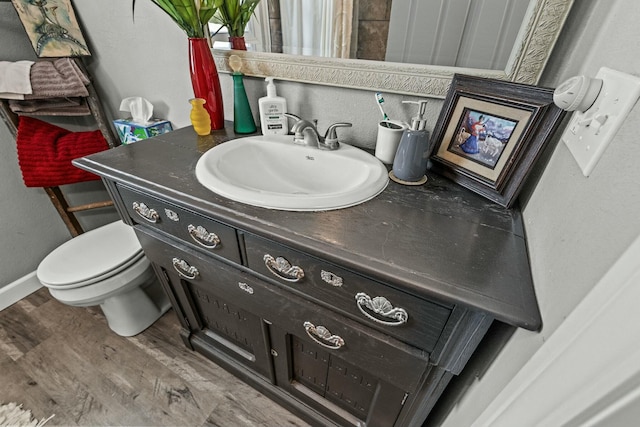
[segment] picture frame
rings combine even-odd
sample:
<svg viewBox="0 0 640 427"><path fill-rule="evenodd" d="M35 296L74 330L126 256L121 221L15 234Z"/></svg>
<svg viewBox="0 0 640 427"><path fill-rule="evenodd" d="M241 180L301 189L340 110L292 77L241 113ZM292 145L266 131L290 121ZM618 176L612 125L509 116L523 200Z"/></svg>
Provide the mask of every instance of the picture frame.
<svg viewBox="0 0 640 427"><path fill-rule="evenodd" d="M91 54L83 35L70 0L40 0L36 2L29 0L11 0L37 56L41 58L71 57L90 56Z"/></svg>
<svg viewBox="0 0 640 427"><path fill-rule="evenodd" d="M465 187L507 208L512 207L534 165L548 145L566 112L553 104L553 89L518 83L459 74L455 74L433 133L434 147L430 158L431 164L430 170L444 176Z"/></svg>

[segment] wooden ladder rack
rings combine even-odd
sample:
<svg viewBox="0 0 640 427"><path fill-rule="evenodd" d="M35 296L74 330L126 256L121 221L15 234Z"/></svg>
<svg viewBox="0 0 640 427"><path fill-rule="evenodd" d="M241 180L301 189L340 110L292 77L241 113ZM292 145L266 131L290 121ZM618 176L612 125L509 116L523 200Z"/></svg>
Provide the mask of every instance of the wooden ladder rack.
<svg viewBox="0 0 640 427"><path fill-rule="evenodd" d="M43 187L46 193L72 236L74 238L85 231L79 223L76 213L89 210L108 207L114 205L111 200L78 205L70 205L62 190L58 185L54 187ZM99 129L105 138L110 148L120 145L105 114L92 82L87 87L89 95L86 99L88 105L91 113ZM18 124L19 118L10 108L6 100L0 99L0 115L14 137L17 137ZM92 77L88 73L84 65L80 59L74 59L77 64L87 77L92 81Z"/></svg>

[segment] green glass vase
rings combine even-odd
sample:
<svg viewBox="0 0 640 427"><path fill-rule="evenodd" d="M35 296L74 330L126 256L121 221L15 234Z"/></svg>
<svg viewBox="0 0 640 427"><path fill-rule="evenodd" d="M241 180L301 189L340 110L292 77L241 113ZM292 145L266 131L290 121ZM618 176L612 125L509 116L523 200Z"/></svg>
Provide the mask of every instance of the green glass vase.
<svg viewBox="0 0 640 427"><path fill-rule="evenodd" d="M232 76L234 84L234 131L239 134L245 134L257 132L257 129L249 103L243 81L243 75L239 72L234 72Z"/></svg>

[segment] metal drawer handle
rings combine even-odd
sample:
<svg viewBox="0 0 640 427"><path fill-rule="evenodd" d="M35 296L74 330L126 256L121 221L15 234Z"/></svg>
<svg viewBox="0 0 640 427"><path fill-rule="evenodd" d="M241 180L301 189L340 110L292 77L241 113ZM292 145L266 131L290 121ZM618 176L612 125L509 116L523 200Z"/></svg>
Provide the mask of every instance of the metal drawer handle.
<svg viewBox="0 0 640 427"><path fill-rule="evenodd" d="M396 326L404 324L408 321L408 313L402 308L394 308L393 306L386 298L379 296L372 298L364 292L360 292L355 295L356 302L359 309L365 316L374 321L389 326ZM365 308L382 317L390 319L391 320L385 320L375 317L363 309Z"/></svg>
<svg viewBox="0 0 640 427"><path fill-rule="evenodd" d="M317 343L323 347L335 350L339 349L345 345L344 340L340 336L334 335L324 326L314 326L311 322L305 321L303 325L308 336Z"/></svg>
<svg viewBox="0 0 640 427"><path fill-rule="evenodd" d="M270 272L276 276L288 282L298 282L304 277L304 273L303 269L297 266L292 266L285 258L281 257L273 258L270 254L265 254L263 258L265 265Z"/></svg>
<svg viewBox="0 0 640 427"><path fill-rule="evenodd" d="M174 257L172 260L172 264L174 268L181 277L191 280L195 279L199 276L199 272L197 268L190 265L184 260Z"/></svg>
<svg viewBox="0 0 640 427"><path fill-rule="evenodd" d="M133 210L142 218L147 221L153 223L157 223L160 217L157 211L148 207L147 205L141 202L133 202L132 205Z"/></svg>
<svg viewBox="0 0 640 427"><path fill-rule="evenodd" d="M220 238L216 234L212 232L208 232L206 228L202 226L196 226L189 224L187 228L189 234L195 242L199 244L204 247L212 249L216 248L220 243Z"/></svg>

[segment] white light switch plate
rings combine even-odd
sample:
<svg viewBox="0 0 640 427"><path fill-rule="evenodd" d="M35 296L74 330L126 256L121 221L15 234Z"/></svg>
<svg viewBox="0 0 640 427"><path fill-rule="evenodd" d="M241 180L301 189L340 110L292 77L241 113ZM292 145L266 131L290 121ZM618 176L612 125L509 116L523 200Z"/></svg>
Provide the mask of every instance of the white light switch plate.
<svg viewBox="0 0 640 427"><path fill-rule="evenodd" d="M615 135L628 114L640 96L640 78L608 68L602 66L595 78L603 80L602 88L594 104L584 112L575 112L561 139L563 140L576 160L585 176L589 176L604 151Z"/></svg>

